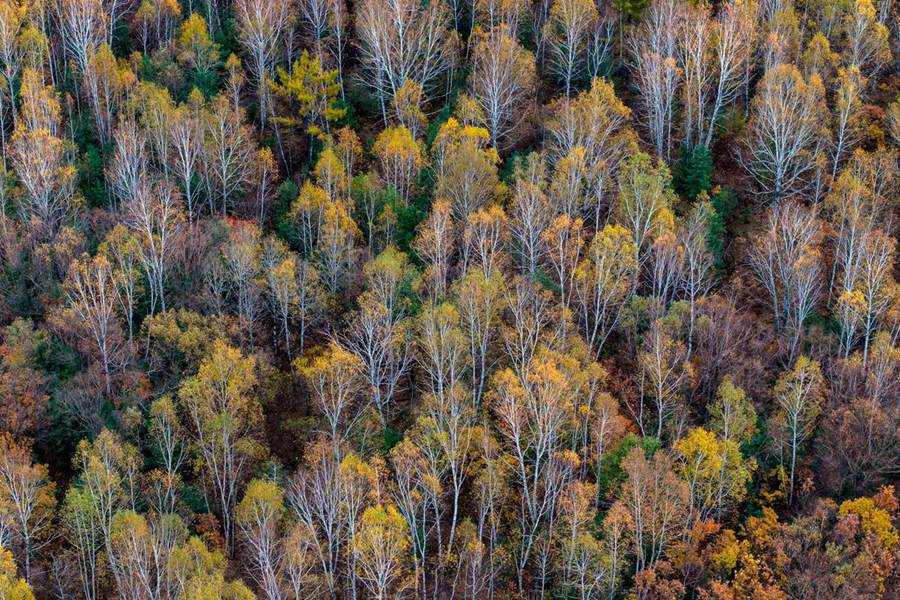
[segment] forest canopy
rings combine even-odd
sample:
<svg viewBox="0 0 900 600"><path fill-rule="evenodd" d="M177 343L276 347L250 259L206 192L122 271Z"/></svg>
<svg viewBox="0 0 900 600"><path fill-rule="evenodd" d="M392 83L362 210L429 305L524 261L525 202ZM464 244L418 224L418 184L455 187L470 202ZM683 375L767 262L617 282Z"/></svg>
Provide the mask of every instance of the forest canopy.
<svg viewBox="0 0 900 600"><path fill-rule="evenodd" d="M897 263L900 139L900 7L881 0L0 0L0 599L167 600L504 600L784 600L896 598L900 583L900 292Z"/></svg>

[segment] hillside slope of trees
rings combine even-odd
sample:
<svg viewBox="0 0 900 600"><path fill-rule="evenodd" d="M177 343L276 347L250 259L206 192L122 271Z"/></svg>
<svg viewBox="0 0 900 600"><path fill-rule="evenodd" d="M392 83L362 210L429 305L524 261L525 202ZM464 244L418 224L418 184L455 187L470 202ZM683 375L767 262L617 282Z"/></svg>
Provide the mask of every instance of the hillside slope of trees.
<svg viewBox="0 0 900 600"><path fill-rule="evenodd" d="M501 600L505 599L774 600L898 598L900 578L900 291L897 263L900 141L900 8L884 0L0 0L0 599L167 600Z"/></svg>

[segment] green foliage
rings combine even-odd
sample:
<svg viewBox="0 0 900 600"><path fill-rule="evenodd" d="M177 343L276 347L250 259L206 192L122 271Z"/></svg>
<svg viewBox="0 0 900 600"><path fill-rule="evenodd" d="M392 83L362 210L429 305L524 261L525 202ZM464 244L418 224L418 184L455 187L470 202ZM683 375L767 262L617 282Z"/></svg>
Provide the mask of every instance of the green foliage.
<svg viewBox="0 0 900 600"><path fill-rule="evenodd" d="M232 55L240 56L243 53L244 49L240 42L237 29L234 18L230 16L221 22L220 26L213 36L213 40L221 50L221 56L226 57Z"/></svg>
<svg viewBox="0 0 900 600"><path fill-rule="evenodd" d="M182 24L179 30L177 38L178 54L176 60L188 69L189 77L188 89L196 87L207 97L211 97L218 91L220 78L219 71L222 66L222 45L210 38L206 22L200 14L192 13Z"/></svg>
<svg viewBox="0 0 900 600"><path fill-rule="evenodd" d="M399 249L414 257L414 253L409 249L415 237L416 228L426 215L428 210L419 207L428 201L424 194L417 197L408 205L404 205L393 187L376 186L369 174L355 175L351 183L351 196L353 207L353 217L365 239L377 234L387 211L394 223L392 240ZM368 223L367 204L372 212L373 222Z"/></svg>
<svg viewBox="0 0 900 600"><path fill-rule="evenodd" d="M364 119L368 120L381 119L381 106L376 96L372 93L370 88L360 84L356 85L351 84L360 82L345 81L344 100L345 104L352 107L352 115L354 119Z"/></svg>
<svg viewBox="0 0 900 600"><path fill-rule="evenodd" d="M382 433L382 445L381 450L386 455L398 444L403 440L403 432L395 430L387 426Z"/></svg>
<svg viewBox="0 0 900 600"><path fill-rule="evenodd" d="M426 147L430 152L436 138L442 127L453 115L454 110L452 105L448 103L443 106L440 111L428 125L425 130L425 141Z"/></svg>
<svg viewBox="0 0 900 600"><path fill-rule="evenodd" d="M641 334L649 329L660 310L659 300L653 296L642 296L636 294L628 299L623 308L621 327L624 330L629 330L636 336Z"/></svg>
<svg viewBox="0 0 900 600"><path fill-rule="evenodd" d="M132 37L128 22L119 18L114 25L113 30L113 35L111 47L115 56L120 58L129 56L133 49Z"/></svg>
<svg viewBox="0 0 900 600"><path fill-rule="evenodd" d="M293 237L289 216L292 204L299 194L299 188L293 181L288 179L283 182L275 191L275 202L273 208L274 219L278 236L289 243Z"/></svg>
<svg viewBox="0 0 900 600"><path fill-rule="evenodd" d="M691 199L696 199L702 192L708 192L711 188L711 176L713 167L711 155L706 146L700 145L691 149L683 148L672 182L674 189L681 194Z"/></svg>
<svg viewBox="0 0 900 600"><path fill-rule="evenodd" d="M209 507L202 490L193 485L188 484L181 487L181 499L190 512L197 514L203 513L209 511Z"/></svg>
<svg viewBox="0 0 900 600"><path fill-rule="evenodd" d="M97 146L90 143L82 154L78 164L78 187L88 206L94 208L106 206L109 197L105 183L104 170L106 161Z"/></svg>
<svg viewBox="0 0 900 600"><path fill-rule="evenodd" d="M630 21L639 21L649 3L648 0L614 0L614 6L616 10L621 16Z"/></svg>
<svg viewBox="0 0 900 600"><path fill-rule="evenodd" d="M401 204L395 193L390 196L387 204L396 216L397 226L394 235L394 241L399 249L407 253L411 253L410 244L414 241L416 227L425 217L427 213L412 203L407 206Z"/></svg>
<svg viewBox="0 0 900 600"><path fill-rule="evenodd" d="M346 109L340 108L338 102L340 87L337 70L325 70L319 60L310 56L305 50L298 61L294 61L290 73L279 67L277 71L277 81L269 84L275 94L290 101L292 105L292 114L274 118L277 122L294 127L302 127L306 133L319 138L327 131L329 124L335 123L344 118L346 114Z"/></svg>
<svg viewBox="0 0 900 600"><path fill-rule="evenodd" d="M642 447L646 457L650 459L661 446L660 440L654 436L639 437L633 433L629 433L602 457L596 469L598 494L600 498L610 498L616 493L625 477L625 473L622 467L622 463L634 447Z"/></svg>
<svg viewBox="0 0 900 600"><path fill-rule="evenodd" d="M726 185L717 190L710 199L713 209L708 222L707 245L714 258L714 264L717 269L725 270L725 246L728 234L728 222L737 207L737 195Z"/></svg>

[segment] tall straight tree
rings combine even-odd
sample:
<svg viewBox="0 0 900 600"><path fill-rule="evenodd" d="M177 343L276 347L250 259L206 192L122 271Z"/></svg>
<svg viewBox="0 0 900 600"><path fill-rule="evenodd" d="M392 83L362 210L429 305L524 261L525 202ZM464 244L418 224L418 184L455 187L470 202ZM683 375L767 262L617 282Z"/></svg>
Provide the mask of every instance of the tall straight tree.
<svg viewBox="0 0 900 600"><path fill-rule="evenodd" d="M257 96L260 127L264 126L268 113L268 83L272 76L282 50L282 40L290 23L292 6L290 0L237 0L234 4L240 41L244 46L249 58L249 69L257 84Z"/></svg>
<svg viewBox="0 0 900 600"><path fill-rule="evenodd" d="M792 358L796 355L805 322L810 317L819 297L822 286L822 261L819 246L821 232L820 223L814 209L809 209L795 202L789 202L769 208L764 230L754 240L748 256L750 265L768 295L777 332L784 336L789 354Z"/></svg>
<svg viewBox="0 0 900 600"><path fill-rule="evenodd" d="M145 178L140 181L137 192L124 208L126 224L134 231L139 243L141 262L145 271L151 292L150 305L151 315L158 309L166 310L165 288L168 268L172 260L176 242L182 230L184 219L177 190L166 180L149 180Z"/></svg>
<svg viewBox="0 0 900 600"><path fill-rule="evenodd" d="M19 38L23 28L27 27L27 4L18 0L6 0L0 3L0 62L3 76L6 82L11 111L13 127L16 123L16 106L12 101L15 97L14 84L23 67L25 48ZM4 153L5 151L5 121L0 114L0 122L4 127L2 134Z"/></svg>
<svg viewBox="0 0 900 600"><path fill-rule="evenodd" d="M773 431L776 435L776 442L782 446L781 457L782 464L787 463L788 469L788 502L793 503L798 458L805 441L810 438L815 428L816 420L821 410L823 380L819 363L802 355L797 360L792 370L779 378L773 391L779 410L772 422Z"/></svg>
<svg viewBox="0 0 900 600"><path fill-rule="evenodd" d="M629 38L631 57L630 68L640 95L640 103L652 146L656 149L657 159L670 160L676 134L675 116L679 85L684 71L678 66L677 53L677 35L683 16L683 6L676 0L655 0L651 3L642 25Z"/></svg>
<svg viewBox="0 0 900 600"><path fill-rule="evenodd" d="M93 258L85 255L80 259L73 261L64 285L67 301L72 310L96 347L104 376L106 394L111 394L111 374L120 359L124 341L117 323L120 307L116 294L115 283L111 264L105 256L99 255Z"/></svg>
<svg viewBox="0 0 900 600"><path fill-rule="evenodd" d="M597 78L592 81L590 89L572 98L561 98L549 105L551 115L545 122L549 155L554 162L571 155L579 147L583 149L588 183L582 209L586 223L592 223L594 232L599 231L605 225L610 206L608 195L615 188L614 181L620 167L634 145L635 137L629 126L631 111L616 95L613 83Z"/></svg>
<svg viewBox="0 0 900 600"><path fill-rule="evenodd" d="M484 124L490 133L491 146L502 148L515 140L516 130L528 113L528 106L536 84L536 69L533 55L521 46L506 25L501 25L486 33L476 29L473 54L473 73L470 84L473 96L481 107L484 115Z"/></svg>
<svg viewBox="0 0 900 600"><path fill-rule="evenodd" d="M33 464L31 443L24 441L17 441L7 432L0 435L0 508L1 518L8 523L11 531L10 549L15 548L20 556L26 580L31 580L33 562L37 554L53 540L52 526L56 505L55 492L56 486L49 477L47 465Z"/></svg>
<svg viewBox="0 0 900 600"><path fill-rule="evenodd" d="M552 5L546 22L543 27L543 37L546 48L548 70L562 83L565 96L570 97L573 86L583 80L588 70L589 60L588 53L590 38L599 21L599 16L596 4L589 0L555 0Z"/></svg>
<svg viewBox="0 0 900 600"><path fill-rule="evenodd" d="M584 337L598 357L607 339L619 322L623 305L634 292L638 281L639 266L631 232L619 225L608 225L594 236L575 272L574 279L574 304Z"/></svg>
<svg viewBox="0 0 900 600"><path fill-rule="evenodd" d="M407 80L412 80L430 94L440 86L443 76L455 65L458 41L450 26L450 16L446 3L434 2L423 5L416 0L364 0L357 9L356 21L359 55L364 74L364 81L380 102L383 118L387 123L387 108L391 99Z"/></svg>
<svg viewBox="0 0 900 600"><path fill-rule="evenodd" d="M235 509L235 517L250 564L248 570L266 600L280 600L285 597L283 593L284 583L282 576L281 559L287 549L283 547L281 536L282 521L285 515L284 492L278 484L268 480L254 479L248 485L243 498Z"/></svg>
<svg viewBox="0 0 900 600"><path fill-rule="evenodd" d="M27 68L22 75L20 117L10 142L10 162L25 189L25 193L19 205L21 219L29 229L37 231L45 229L48 234L54 233L65 219L73 212L76 177L75 167L68 162L61 134L61 107L56 93L52 87L44 83L42 73Z"/></svg>
<svg viewBox="0 0 900 600"><path fill-rule="evenodd" d="M684 104L684 143L689 149L701 145L709 147L723 112L737 97L741 90L746 69L751 58L756 9L755 0L731 0L722 5L716 16L712 17L710 7L704 4L685 7L678 33L678 61L684 75L684 87L682 96Z"/></svg>
<svg viewBox="0 0 900 600"><path fill-rule="evenodd" d="M767 71L758 85L754 99L745 147L747 151L741 155L742 163L759 185L762 194L777 202L809 190L819 154L824 148L826 115L827 109L824 103L824 88L821 80L816 74L805 80L796 66L780 64Z"/></svg>
<svg viewBox="0 0 900 600"><path fill-rule="evenodd" d="M556 512L556 503L564 486L571 477L578 456L564 450L564 433L574 414L574 402L578 389L580 365L571 357L545 350L529 361L525 370L518 375L511 369L505 369L497 373L493 379L492 406L507 446L520 498L517 509L519 537L515 555L519 592L524 593L524 575L539 541L539 535L546 526L552 532L552 522Z"/></svg>
<svg viewBox="0 0 900 600"><path fill-rule="evenodd" d="M208 199L211 213L215 211L214 206L218 201L223 217L239 192L243 190L248 182L251 170L250 165L254 150L250 130L244 122L244 109L234 105L224 94L212 98L208 111L204 112L205 137L204 158L204 173L208 189Z"/></svg>
<svg viewBox="0 0 900 600"><path fill-rule="evenodd" d="M233 544L235 527L234 517L240 489L253 464L264 450L254 435L262 417L260 405L251 392L257 383L255 358L242 356L239 350L229 346L223 341L215 341L209 354L201 363L196 375L185 380L179 392L181 407L189 419L194 449L202 459L197 465L211 502L221 517L225 541L229 548Z"/></svg>
<svg viewBox="0 0 900 600"><path fill-rule="evenodd" d="M622 463L622 468L626 474L619 498L610 510L612 515L623 509L630 516L624 523L635 559L635 574L662 558L665 552L687 529L688 490L686 484L677 477L673 470L671 460L662 452L657 452L650 460L645 457L643 449L636 447L631 450Z"/></svg>
<svg viewBox="0 0 900 600"><path fill-rule="evenodd" d="M179 106L165 132L165 137L168 148L166 169L173 175L183 194L188 222L192 226L199 212L201 180L198 174L202 167L204 147L204 133L202 117L202 95L197 91L192 91L187 102Z"/></svg>
<svg viewBox="0 0 900 600"><path fill-rule="evenodd" d="M102 0L60 0L58 10L59 21L66 52L79 69L81 76L85 76L89 69L89 58L108 37L112 25L109 21L109 16L104 9Z"/></svg>

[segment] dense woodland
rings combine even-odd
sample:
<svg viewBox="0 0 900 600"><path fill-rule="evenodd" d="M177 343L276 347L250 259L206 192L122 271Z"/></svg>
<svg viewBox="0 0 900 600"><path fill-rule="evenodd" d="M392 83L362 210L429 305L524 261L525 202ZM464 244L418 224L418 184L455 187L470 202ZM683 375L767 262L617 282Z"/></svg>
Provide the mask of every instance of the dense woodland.
<svg viewBox="0 0 900 600"><path fill-rule="evenodd" d="M900 9L889 0L502 0L0 0L0 599L168 600L449 599L757 600L898 598L900 590L900 286L897 282L898 153L900 149Z"/></svg>

